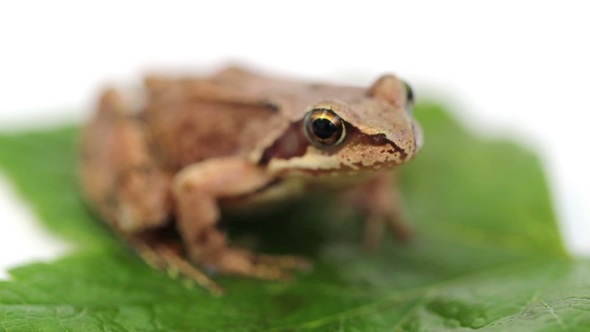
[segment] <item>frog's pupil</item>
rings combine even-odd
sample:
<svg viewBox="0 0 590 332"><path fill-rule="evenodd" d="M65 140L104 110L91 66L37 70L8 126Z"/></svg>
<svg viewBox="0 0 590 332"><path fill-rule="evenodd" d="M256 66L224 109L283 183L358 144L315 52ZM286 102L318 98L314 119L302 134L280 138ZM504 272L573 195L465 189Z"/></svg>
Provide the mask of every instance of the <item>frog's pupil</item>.
<svg viewBox="0 0 590 332"><path fill-rule="evenodd" d="M324 118L320 118L313 121L312 128L313 132L318 138L323 139L327 139L332 137L336 134L338 130L332 121Z"/></svg>

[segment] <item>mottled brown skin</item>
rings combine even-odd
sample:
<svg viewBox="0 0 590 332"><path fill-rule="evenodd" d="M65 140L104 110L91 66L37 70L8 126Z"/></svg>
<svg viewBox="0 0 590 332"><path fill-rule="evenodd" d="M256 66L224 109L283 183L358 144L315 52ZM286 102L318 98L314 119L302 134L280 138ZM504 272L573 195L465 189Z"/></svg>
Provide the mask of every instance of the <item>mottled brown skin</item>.
<svg viewBox="0 0 590 332"><path fill-rule="evenodd" d="M367 214L366 246L373 247L378 243L383 222L389 223L398 237L404 238L409 234L392 181L391 172L382 172L412 159L422 144L420 129L411 116L407 87L392 75L382 76L370 89L272 79L237 68L229 68L209 78L150 77L146 79L143 101L138 105L125 101L119 92L110 89L103 94L96 114L85 130L82 143L81 179L89 200L114 230L135 247L145 260L157 267L176 269L217 293L221 289L192 265L203 265L220 273L275 279L289 279L289 269L306 267L308 263L299 257L258 255L229 245L225 236L216 226L223 211L261 205L270 202L293 199L312 191L341 191L355 186L358 194L350 196ZM341 144L333 146L313 145L303 129L305 116L311 109L328 109L343 119L346 134ZM162 235L172 225L183 239L181 244Z"/></svg>

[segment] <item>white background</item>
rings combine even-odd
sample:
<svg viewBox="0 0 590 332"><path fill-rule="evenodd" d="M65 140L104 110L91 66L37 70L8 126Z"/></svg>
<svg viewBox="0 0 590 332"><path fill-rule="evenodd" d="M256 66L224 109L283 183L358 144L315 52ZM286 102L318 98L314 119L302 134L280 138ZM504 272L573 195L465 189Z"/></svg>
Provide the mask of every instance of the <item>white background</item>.
<svg viewBox="0 0 590 332"><path fill-rule="evenodd" d="M581 1L544 2L494 1L487 5L474 1L419 1L379 2L373 1L293 2L221 1L191 2L97 1L36 1L0 1L0 130L4 131L58 124L86 118L99 89L109 82L137 82L140 73L153 68L194 68L212 70L229 61L240 61L271 72L309 79L367 84L382 72L393 72L408 80L420 96L433 96L452 106L463 123L486 136L507 135L536 150L543 160L568 248L579 254L590 254L590 161L588 157L590 134L588 126L590 79L590 6ZM0 176L0 278L6 268L32 260L52 259L67 250L67 245L41 228L27 206L16 198L7 181Z"/></svg>

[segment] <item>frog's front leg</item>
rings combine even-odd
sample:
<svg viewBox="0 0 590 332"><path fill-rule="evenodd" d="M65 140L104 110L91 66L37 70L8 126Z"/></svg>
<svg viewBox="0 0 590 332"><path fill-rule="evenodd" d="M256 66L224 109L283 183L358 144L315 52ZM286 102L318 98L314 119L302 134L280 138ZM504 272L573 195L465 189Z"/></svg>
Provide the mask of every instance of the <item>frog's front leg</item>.
<svg viewBox="0 0 590 332"><path fill-rule="evenodd" d="M271 256L254 254L245 250L232 247L228 245L225 234L218 229L218 222L220 218L219 199L251 193L263 187L273 180L259 167L243 159L230 157L206 160L192 165L184 169L176 175L173 184L173 194L175 198L177 215L177 227L182 237L189 258L192 262L212 268L217 272L224 274L230 274L270 279L287 279L291 276L285 269L302 268L308 265L307 261L293 256Z"/></svg>
<svg viewBox="0 0 590 332"><path fill-rule="evenodd" d="M404 241L410 238L412 234L412 230L407 221L407 217L403 208L401 198L396 185L396 175L392 172L383 172L378 175L365 184L357 193L355 199L365 213L366 217L364 239L364 246L369 249L373 249L377 247L381 240L384 223L388 225L397 239Z"/></svg>

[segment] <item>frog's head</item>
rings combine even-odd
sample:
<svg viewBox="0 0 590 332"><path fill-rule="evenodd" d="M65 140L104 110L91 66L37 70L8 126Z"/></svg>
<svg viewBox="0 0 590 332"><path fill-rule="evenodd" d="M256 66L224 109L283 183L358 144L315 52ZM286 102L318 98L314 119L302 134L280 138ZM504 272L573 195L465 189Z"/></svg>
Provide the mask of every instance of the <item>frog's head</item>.
<svg viewBox="0 0 590 332"><path fill-rule="evenodd" d="M270 169L279 172L298 171L309 174L350 174L387 169L406 163L416 155L422 146L422 131L412 116L413 100L413 92L407 84L391 75L381 76L367 91L359 89L357 93L335 91L334 96L327 94L326 98L314 103L306 109L303 119L292 124L290 129L269 151L276 154L273 158L268 158ZM292 149L293 153L283 153L287 149Z"/></svg>

